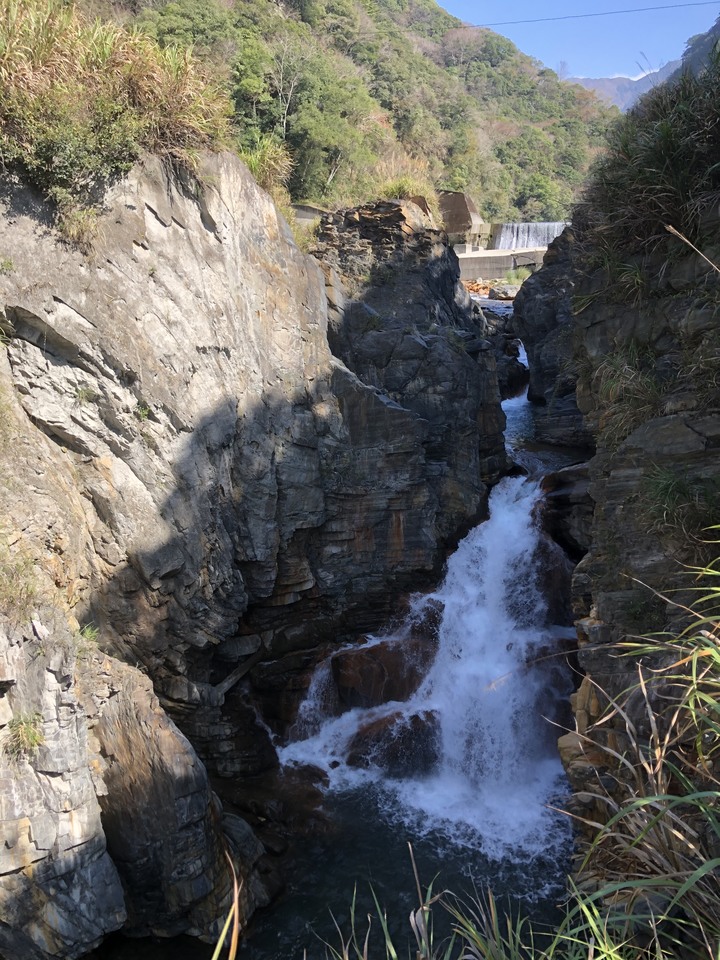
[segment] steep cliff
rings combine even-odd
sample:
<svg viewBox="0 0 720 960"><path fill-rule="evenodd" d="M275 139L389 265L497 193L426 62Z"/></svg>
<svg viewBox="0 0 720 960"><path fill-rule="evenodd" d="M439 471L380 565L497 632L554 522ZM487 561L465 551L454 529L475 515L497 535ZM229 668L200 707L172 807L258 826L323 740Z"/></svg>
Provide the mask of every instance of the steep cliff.
<svg viewBox="0 0 720 960"><path fill-rule="evenodd" d="M538 440L563 445L585 447L590 451L594 445L593 435L585 425L577 404L575 393L576 377L573 361L575 333L572 302L576 278L572 263L573 232L567 228L560 236L551 242L545 255L542 269L531 275L522 285L515 300L511 325L517 337L523 341L527 353L530 376L527 399L537 405L535 421Z"/></svg>
<svg viewBox="0 0 720 960"><path fill-rule="evenodd" d="M268 897L254 864L263 851L240 820L223 823L202 762L220 776L243 776L276 764L266 725L286 725L323 645L378 625L403 589L416 588L438 569L448 543L485 510L486 487L505 466L494 362L482 349L464 350L466 335L442 329L413 340L428 396L436 379L443 409L428 419L426 402L412 405L412 390L378 382L360 365L356 375L328 347L326 281L318 262L300 253L274 205L232 156L205 158L195 180L150 157L107 193L94 251L87 257L58 241L42 202L16 183L6 188L0 225L2 319L1 552L4 615L0 715L4 737L22 720L39 725L42 746L1 758L6 844L0 886L5 907L0 942L10 956L80 956L112 928L165 935L185 931L212 936L230 885L222 850L234 850L243 876L243 916ZM453 301L460 282L440 237L422 252ZM466 304L458 304L452 329L473 322ZM453 437L463 435L462 457L455 456Z"/></svg>
<svg viewBox="0 0 720 960"><path fill-rule="evenodd" d="M573 810L597 819L605 815L605 807L588 799L588 767L608 760L593 752L585 736L607 706L601 690L616 698L637 682L637 662L618 655L618 641L678 628L686 623L686 612L676 605L694 599L687 567L713 560L718 548L708 527L719 522L720 458L720 345L717 328L720 275L702 256L683 247L670 262L662 252L646 256L631 274L643 280L633 295L585 245L580 250L568 235L549 253L547 265L524 287L517 333L527 338L532 380L552 416L552 393L565 394L564 410L574 411L568 423L561 415L554 440L561 441L563 426L572 445L578 436L591 435L598 447L587 466L594 513L584 556L577 565L572 582L580 648L579 661L586 674L575 700L577 731L561 738L562 753L577 795ZM648 723L641 697L630 720L642 731ZM719 247L705 242L703 252L717 263ZM568 520L568 502L559 509ZM591 735L605 740L602 728ZM661 666L661 658L647 663Z"/></svg>

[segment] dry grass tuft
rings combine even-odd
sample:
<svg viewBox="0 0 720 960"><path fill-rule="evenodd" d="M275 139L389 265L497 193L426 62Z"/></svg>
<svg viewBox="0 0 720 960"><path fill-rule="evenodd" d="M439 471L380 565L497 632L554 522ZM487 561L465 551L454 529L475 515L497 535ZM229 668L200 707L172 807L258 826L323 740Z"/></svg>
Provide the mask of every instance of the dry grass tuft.
<svg viewBox="0 0 720 960"><path fill-rule="evenodd" d="M198 149L219 147L227 138L230 103L191 52L171 47L163 49L144 34L109 23L85 19L73 3L62 0L0 0L0 161L57 203L59 221L68 241L86 245L92 242L92 218L76 212L97 200L106 182L128 170L144 149L155 152L193 169Z"/></svg>
<svg viewBox="0 0 720 960"><path fill-rule="evenodd" d="M634 943L637 952L652 943L655 953L641 956L716 958L720 944L720 736L720 588L715 586L720 569L717 564L692 571L705 582L693 607L675 604L691 621L680 636L628 642L624 652L637 659L637 684L616 701L598 727L620 727L622 748L602 747L616 789L607 786L607 772L593 798L608 817L604 824L591 823L598 831L581 868L580 877L603 877L599 890L580 899L601 909L613 938Z"/></svg>
<svg viewBox="0 0 720 960"><path fill-rule="evenodd" d="M622 349L618 348L604 359L594 371L592 386L597 396L600 413L599 432L604 443L611 448L615 448L638 426L659 414L662 397L661 386L655 374L653 358L640 350L632 343Z"/></svg>

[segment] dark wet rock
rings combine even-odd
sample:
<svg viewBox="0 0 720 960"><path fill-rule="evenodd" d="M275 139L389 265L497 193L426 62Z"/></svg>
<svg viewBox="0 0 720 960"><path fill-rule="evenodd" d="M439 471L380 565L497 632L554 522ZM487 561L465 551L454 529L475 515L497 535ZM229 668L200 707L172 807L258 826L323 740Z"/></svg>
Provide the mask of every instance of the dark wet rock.
<svg viewBox="0 0 720 960"><path fill-rule="evenodd" d="M544 258L543 266L523 283L514 303L513 330L525 345L530 369L528 399L542 408L535 416L536 437L539 441L569 446L593 448L594 438L577 406L575 391L577 376L574 364L574 327L572 300L575 284L572 254L574 239L569 227L550 244Z"/></svg>
<svg viewBox="0 0 720 960"><path fill-rule="evenodd" d="M591 544L591 532L594 508L594 503L589 492L590 482L588 462L570 466L546 475L543 479L543 524L548 533L577 561L588 552Z"/></svg>
<svg viewBox="0 0 720 960"><path fill-rule="evenodd" d="M359 729L348 746L347 765L362 767L376 766L392 777L414 776L430 772L439 760L440 742L440 732L438 716L432 711L424 711L407 716L399 712L370 721Z"/></svg>
<svg viewBox="0 0 720 960"><path fill-rule="evenodd" d="M347 708L376 706L389 701L405 701L417 690L434 658L437 649L435 643L426 641L417 636L394 640L384 640L356 650L348 649L333 655L331 662L332 675L342 704Z"/></svg>

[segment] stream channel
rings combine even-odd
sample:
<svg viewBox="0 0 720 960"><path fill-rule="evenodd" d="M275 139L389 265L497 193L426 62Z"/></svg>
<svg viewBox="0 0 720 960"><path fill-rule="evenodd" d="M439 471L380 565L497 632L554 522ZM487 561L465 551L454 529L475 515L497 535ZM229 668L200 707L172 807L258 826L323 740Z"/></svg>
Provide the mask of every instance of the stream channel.
<svg viewBox="0 0 720 960"><path fill-rule="evenodd" d="M319 960L329 955L326 944L341 948L337 927L348 934L354 895L356 922L363 940L375 896L384 910L399 956L414 955L408 916L418 904L408 845L412 847L423 889L433 881L433 892L447 889L466 899L490 887L504 909L519 910L538 924L553 924L564 892L571 851L570 820L556 809L563 806L567 788L556 747L559 723L569 722L567 702L573 681L563 657L554 654L573 633L567 624L554 624L541 585L554 553L537 526L541 475L573 462L572 453L534 444L532 408L524 396L505 401L507 445L530 477L507 477L492 490L489 519L471 531L448 560L445 577L434 593L413 598L407 620L392 632L367 638L366 646L403 640L432 610L441 610L437 654L415 693L406 701L350 710L338 716L328 699L330 670L327 662L319 666L295 727L295 740L277 748L283 765L311 764L325 771L328 783L323 806L331 827L299 839L293 846L287 890L272 906L256 915L238 954L244 960ZM369 724L394 726L406 764L389 772L374 765L350 766L346 761L356 732ZM170 955L158 943L136 944L131 957L210 957L211 947L179 937ZM437 905L433 915L440 935L449 931L449 918ZM370 956L382 956L384 948L375 919ZM101 955L109 960L131 955L108 944Z"/></svg>
<svg viewBox="0 0 720 960"><path fill-rule="evenodd" d="M386 916L399 956L414 955L408 916L418 904L408 847L411 843L423 889L433 880L433 891L450 890L465 898L488 888L511 910L519 910L539 924L552 924L564 893L571 849L570 821L555 809L563 805L567 788L556 747L558 723L569 722L567 701L573 681L564 659L553 654L573 632L566 624L553 624L541 586L549 556L564 562L560 549L545 541L536 523L542 475L574 461L573 454L534 444L532 407L523 396L505 402L508 446L530 476L505 478L491 493L489 519L471 531L448 560L445 577L434 593L414 598L407 620L393 631L368 638L366 646L404 640L424 618L430 604L442 609L437 657L411 699L335 715L329 662L319 666L295 727L295 739L278 750L283 765L311 764L324 770L329 784L323 806L333 826L327 834L303 839L296 847L288 889L283 897L252 924L240 954L245 960L320 959L328 955L324 941L339 949L337 926L348 936L352 903L356 896L355 918L363 939L375 895ZM389 717L407 764L390 772L373 765L348 765L357 730L383 728ZM373 956L383 956L384 947L376 918ZM442 934L450 925L441 907L433 914ZM427 725L436 747L427 748Z"/></svg>

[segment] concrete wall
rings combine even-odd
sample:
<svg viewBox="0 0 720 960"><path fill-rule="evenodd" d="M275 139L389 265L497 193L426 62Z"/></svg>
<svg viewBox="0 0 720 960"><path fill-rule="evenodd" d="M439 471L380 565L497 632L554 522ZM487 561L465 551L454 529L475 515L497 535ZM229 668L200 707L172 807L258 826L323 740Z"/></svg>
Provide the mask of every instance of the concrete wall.
<svg viewBox="0 0 720 960"><path fill-rule="evenodd" d="M509 271L522 267L529 267L533 269L542 264L546 248L533 248L533 249L510 251L480 251L469 253L459 253L458 257L460 264L462 280L491 279L502 277Z"/></svg>

